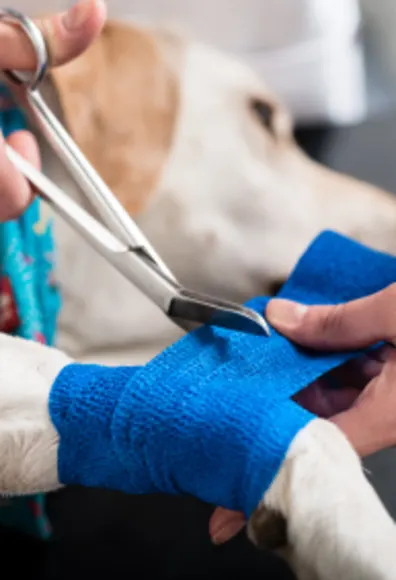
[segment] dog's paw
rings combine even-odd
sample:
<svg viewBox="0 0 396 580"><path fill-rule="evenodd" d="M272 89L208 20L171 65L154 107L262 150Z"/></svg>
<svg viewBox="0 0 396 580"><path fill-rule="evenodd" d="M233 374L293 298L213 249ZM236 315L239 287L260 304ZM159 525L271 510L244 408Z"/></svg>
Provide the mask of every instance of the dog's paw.
<svg viewBox="0 0 396 580"><path fill-rule="evenodd" d="M249 522L248 535L256 545L274 548L287 559L300 580L393 580L396 568L396 526L364 475L360 460L340 430L330 422L319 419L313 421L297 435L276 478Z"/></svg>
<svg viewBox="0 0 396 580"><path fill-rule="evenodd" d="M50 419L48 409L48 397L54 380L64 366L70 362L64 354L58 351L34 342L16 338L0 333L0 495L27 494L53 490L61 487L58 480L57 463L58 435Z"/></svg>

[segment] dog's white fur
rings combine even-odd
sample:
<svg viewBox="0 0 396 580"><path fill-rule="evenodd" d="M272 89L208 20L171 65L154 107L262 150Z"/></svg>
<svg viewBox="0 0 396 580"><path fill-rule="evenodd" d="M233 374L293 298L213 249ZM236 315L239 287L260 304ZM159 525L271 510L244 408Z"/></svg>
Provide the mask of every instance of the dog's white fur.
<svg viewBox="0 0 396 580"><path fill-rule="evenodd" d="M364 474L358 457L336 426L324 420L315 420L297 435L280 470L274 483L265 495L263 501L265 507L283 515L287 524L287 535L290 547L286 551L285 555L299 578L306 580L389 580L394 577L396 528Z"/></svg>
<svg viewBox="0 0 396 580"><path fill-rule="evenodd" d="M64 353L37 343L0 334L0 368L1 386L0 409L0 494L13 495L55 490L60 487L58 479L57 464L58 435L49 417L48 398L51 385L62 368L71 361Z"/></svg>
<svg viewBox="0 0 396 580"><path fill-rule="evenodd" d="M297 435L290 448L279 472L257 510L270 510L280 514L286 519L289 546L286 556L301 580L392 580L394 576L396 527L365 477L358 457L337 427L317 418ZM0 401L0 493L10 495L54 490L60 488L57 471L57 452L59 439L48 415L48 397L54 378L71 360L61 352L32 342L0 334L0 374L3 386ZM255 541L252 528L249 535Z"/></svg>
<svg viewBox="0 0 396 580"><path fill-rule="evenodd" d="M269 290L271 282L286 278L297 258L316 233L330 226L378 248L391 251L395 248L396 204L391 197L373 187L333 173L309 161L292 141L289 115L248 67L199 43L180 43L181 58L176 72L180 81L180 104L171 149L150 199L135 219L181 281L192 288L240 301ZM292 563L302 580L392 579L396 565L395 527L363 474L358 458L338 428L318 419L297 435L279 472L262 504L284 515L287 521ZM180 336L180 331L154 306L99 257L63 223L56 218L55 229L58 248L58 274L64 301L59 326L58 347L80 360L112 364L142 364ZM1 434L0 464L7 467L0 476L0 488L9 494L58 487L54 477L56 437L46 411L48 390L55 375L66 359L40 346L28 344L2 336L0 352L0 376L4 377L0 409ZM44 172L79 201L84 201L52 154L42 145ZM271 130L266 129L249 106L253 98L274 104ZM163 32L150 33L164 51ZM42 365L53 358L55 363L47 373ZM59 103L52 99L52 106L62 115Z"/></svg>

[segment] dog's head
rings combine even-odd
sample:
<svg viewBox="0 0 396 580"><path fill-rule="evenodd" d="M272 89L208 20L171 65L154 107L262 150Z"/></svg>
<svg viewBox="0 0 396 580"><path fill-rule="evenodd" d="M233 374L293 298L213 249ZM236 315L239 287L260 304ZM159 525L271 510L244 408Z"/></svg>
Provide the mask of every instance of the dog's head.
<svg viewBox="0 0 396 580"><path fill-rule="evenodd" d="M392 197L368 185L334 173L308 159L294 142L291 120L287 111L268 90L260 78L247 66L235 59L170 32L118 24L109 22L99 40L80 58L54 72L53 76L64 118L73 137L182 282L192 288L236 300L269 291L287 276L299 255L320 230L332 228L380 249L393 251L395 247L396 205Z"/></svg>

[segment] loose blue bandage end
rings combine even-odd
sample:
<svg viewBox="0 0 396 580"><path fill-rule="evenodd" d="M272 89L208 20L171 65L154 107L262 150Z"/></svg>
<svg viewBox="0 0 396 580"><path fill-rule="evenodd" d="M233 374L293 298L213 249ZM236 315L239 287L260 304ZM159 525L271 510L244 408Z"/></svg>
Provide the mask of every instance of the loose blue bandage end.
<svg viewBox="0 0 396 580"><path fill-rule="evenodd" d="M314 353L295 346L275 332L268 338L205 327L186 336L142 368L110 368L72 364L65 368L54 384L50 399L51 417L60 435L59 470L61 482L113 488L135 494L160 492L191 494L207 502L251 514L274 478L294 437L313 417L292 401L291 397L320 376L351 358L358 353ZM317 238L302 258L279 296L311 304L337 303L361 297L379 290L396 280L396 259L368 249L330 231ZM258 311L263 313L268 298L259 298L249 304Z"/></svg>

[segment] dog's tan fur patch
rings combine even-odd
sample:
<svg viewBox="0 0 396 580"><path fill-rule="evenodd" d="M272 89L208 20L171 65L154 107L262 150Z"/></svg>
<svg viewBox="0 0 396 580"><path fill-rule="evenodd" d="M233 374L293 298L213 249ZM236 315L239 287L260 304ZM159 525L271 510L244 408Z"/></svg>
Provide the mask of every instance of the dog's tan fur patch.
<svg viewBox="0 0 396 580"><path fill-rule="evenodd" d="M139 29L113 22L108 22L98 40L81 56L72 62L53 71L52 76L60 101L65 122L69 131L89 160L128 211L132 214L137 214L144 208L157 183L170 150L179 106L179 77L174 71L182 51L182 44L173 39L172 43L165 35L159 35L159 40Z"/></svg>

